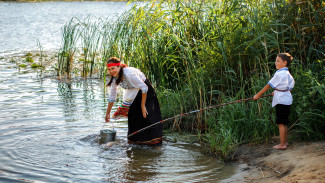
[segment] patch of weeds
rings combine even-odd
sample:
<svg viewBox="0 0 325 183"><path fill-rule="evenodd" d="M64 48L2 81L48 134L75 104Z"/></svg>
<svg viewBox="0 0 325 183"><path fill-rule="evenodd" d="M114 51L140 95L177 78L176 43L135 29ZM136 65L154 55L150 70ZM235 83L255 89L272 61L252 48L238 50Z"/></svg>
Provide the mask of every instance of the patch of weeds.
<svg viewBox="0 0 325 183"><path fill-rule="evenodd" d="M34 62L31 66L31 68L37 68L42 67L42 66L35 63Z"/></svg>
<svg viewBox="0 0 325 183"><path fill-rule="evenodd" d="M19 67L24 68L26 68L28 66L24 64L20 64Z"/></svg>
<svg viewBox="0 0 325 183"><path fill-rule="evenodd" d="M32 53L27 53L26 55L27 57L31 57L32 55Z"/></svg>
<svg viewBox="0 0 325 183"><path fill-rule="evenodd" d="M31 57L27 57L26 60L26 61L30 63L34 62L34 61Z"/></svg>

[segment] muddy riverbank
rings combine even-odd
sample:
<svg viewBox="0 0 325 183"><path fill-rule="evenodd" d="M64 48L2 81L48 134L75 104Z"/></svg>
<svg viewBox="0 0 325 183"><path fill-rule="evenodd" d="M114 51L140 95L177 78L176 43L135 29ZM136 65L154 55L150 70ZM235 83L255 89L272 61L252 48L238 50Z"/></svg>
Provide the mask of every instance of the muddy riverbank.
<svg viewBox="0 0 325 183"><path fill-rule="evenodd" d="M295 141L291 142L286 150L276 150L271 147L275 146L280 140L276 137L266 144L258 145L253 145L247 144L240 146L236 153L231 157L233 162L239 165L239 171L235 175L228 179L221 181L224 182L264 182L268 183L281 182L310 182L320 183L325 181L325 141L313 142L301 142Z"/></svg>
<svg viewBox="0 0 325 183"><path fill-rule="evenodd" d="M325 141L312 142L292 141L291 142L286 150L276 150L271 147L279 143L279 137L273 137L270 141L263 144L245 144L240 146L226 161L226 163L237 166L237 170L236 174L227 179L220 181L223 183L248 182L263 182L267 183L282 182L297 182L320 183L325 181ZM169 133L168 139L172 141L184 141L192 143L199 143L195 135L187 134L183 134ZM206 147L201 149L206 153L209 151Z"/></svg>

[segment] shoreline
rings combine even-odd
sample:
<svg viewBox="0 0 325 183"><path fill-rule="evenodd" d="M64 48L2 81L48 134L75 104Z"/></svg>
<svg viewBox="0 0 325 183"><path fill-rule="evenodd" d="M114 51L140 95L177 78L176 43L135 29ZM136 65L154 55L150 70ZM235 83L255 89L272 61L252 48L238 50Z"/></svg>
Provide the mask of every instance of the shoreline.
<svg viewBox="0 0 325 183"><path fill-rule="evenodd" d="M274 137L269 143L258 145L254 145L246 144L239 146L230 163L234 163L238 168L238 172L229 178L220 182L224 183L245 182L264 182L268 183L281 182L306 182L310 183L313 182L318 183L324 182L325 178L325 141L307 142L301 141L297 142L293 141L286 150L278 150L271 148L279 142L278 137Z"/></svg>
<svg viewBox="0 0 325 183"><path fill-rule="evenodd" d="M280 139L277 135L267 142L260 144L246 144L240 145L236 151L224 161L238 168L237 170L233 175L226 179L219 181L222 183L235 183L240 182L261 183L259 182L267 183L297 182L320 183L325 182L325 141L301 141L291 140L287 149L281 150L273 149L273 146L279 143ZM189 143L195 143L200 144L199 140L192 137L197 135L195 135L188 133L181 134L167 130L166 131L168 136L167 138L172 141L183 141ZM216 156L208 152L210 151L201 145L202 149L202 153L209 154L212 156Z"/></svg>

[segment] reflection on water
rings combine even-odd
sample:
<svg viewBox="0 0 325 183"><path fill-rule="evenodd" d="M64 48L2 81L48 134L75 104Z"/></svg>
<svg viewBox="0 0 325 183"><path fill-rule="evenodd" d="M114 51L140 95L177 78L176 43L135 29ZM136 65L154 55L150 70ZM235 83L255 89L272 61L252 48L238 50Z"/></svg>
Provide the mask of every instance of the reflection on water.
<svg viewBox="0 0 325 183"><path fill-rule="evenodd" d="M135 147L127 150L126 153L128 158L125 167L126 170L125 177L127 180L136 181L148 181L152 179L153 179L153 177L157 175L157 166L161 157L160 157L163 153L161 147L156 147L156 149L151 148L139 147Z"/></svg>
<svg viewBox="0 0 325 183"><path fill-rule="evenodd" d="M127 144L127 122L122 120L104 124L104 117L106 112L108 91L104 88L102 80L96 79L65 81L48 78L40 78L35 74L22 74L8 63L0 62L0 122L0 182L9 182L21 180L25 182L37 181L42 182L177 182L216 182L233 174L234 170L232 166L225 165L214 158L201 154L199 145L183 143L176 143L165 141L162 146L154 147L131 145ZM103 152L105 145L99 145L98 141L100 129L110 129L114 126L119 142Z"/></svg>

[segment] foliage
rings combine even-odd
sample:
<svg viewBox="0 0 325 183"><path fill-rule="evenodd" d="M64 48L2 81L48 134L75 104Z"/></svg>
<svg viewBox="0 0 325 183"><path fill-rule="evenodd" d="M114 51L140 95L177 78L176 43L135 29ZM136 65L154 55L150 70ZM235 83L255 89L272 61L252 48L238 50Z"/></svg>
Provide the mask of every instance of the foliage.
<svg viewBox="0 0 325 183"><path fill-rule="evenodd" d="M294 121L292 128L293 132L298 138L306 140L311 139L321 140L325 138L325 123L324 125L325 117L325 66L324 61L314 62L313 67L309 67L309 69L305 69L300 67L295 79L297 84L294 89L293 96L294 100L292 112L292 116L291 121ZM313 68L314 72L310 69Z"/></svg>
<svg viewBox="0 0 325 183"><path fill-rule="evenodd" d="M63 27L62 31L63 35L62 46L58 54L58 71L57 76L62 75L66 73L69 77L72 69L73 58L77 50L77 46L76 45L80 35L78 34L79 24L76 19L72 19Z"/></svg>
<svg viewBox="0 0 325 183"><path fill-rule="evenodd" d="M26 57L26 62L27 62L31 63L35 61L30 57Z"/></svg>
<svg viewBox="0 0 325 183"><path fill-rule="evenodd" d="M31 57L32 55L32 53L27 53L26 55L27 57Z"/></svg>
<svg viewBox="0 0 325 183"><path fill-rule="evenodd" d="M34 62L31 66L31 68L38 68L43 66L41 65L39 65L35 63Z"/></svg>

